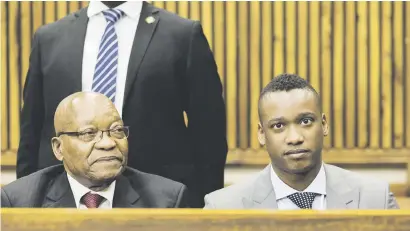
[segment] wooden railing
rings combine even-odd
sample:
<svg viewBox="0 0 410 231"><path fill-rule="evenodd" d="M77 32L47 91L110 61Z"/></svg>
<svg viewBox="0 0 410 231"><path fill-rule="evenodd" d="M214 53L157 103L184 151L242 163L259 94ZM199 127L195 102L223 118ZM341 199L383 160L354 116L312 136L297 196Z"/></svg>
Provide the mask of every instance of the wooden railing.
<svg viewBox="0 0 410 231"><path fill-rule="evenodd" d="M65 209L1 209L1 230L6 231L89 231L97 230L102 231L108 231L119 230L124 231L133 230L144 231L148 230L153 231L194 231L217 230L234 231L250 230L254 231L263 230L288 231L327 231L331 230L344 231L410 231L410 210L376 211L266 211L240 210L236 211L226 210L207 210L171 209L167 210L141 209L87 210Z"/></svg>

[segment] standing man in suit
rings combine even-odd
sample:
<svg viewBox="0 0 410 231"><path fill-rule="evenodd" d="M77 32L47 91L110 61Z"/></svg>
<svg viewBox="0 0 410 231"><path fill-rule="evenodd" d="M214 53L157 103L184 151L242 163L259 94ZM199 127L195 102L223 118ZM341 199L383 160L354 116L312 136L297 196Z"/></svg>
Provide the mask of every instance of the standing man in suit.
<svg viewBox="0 0 410 231"><path fill-rule="evenodd" d="M272 162L250 181L234 185L212 193L205 197L206 208L229 209L255 209L262 208L288 210L292 209L393 209L398 207L394 197L389 191L389 185L382 181L361 176L354 173L322 162L323 139L328 133L328 123L322 109L319 95L312 86L299 76L291 74L283 74L273 79L262 91L259 100L259 118L258 137L260 144L265 146Z"/></svg>
<svg viewBox="0 0 410 231"><path fill-rule="evenodd" d="M132 130L129 137L129 166L151 173L160 175L184 183L193 192L192 207L203 207L203 198L205 194L223 187L223 175L227 152L225 107L222 95L222 85L218 75L215 61L199 22L184 19L176 15L142 1L118 2L107 2L91 1L88 7L50 24L40 27L34 35L29 69L24 90L24 104L21 116L21 135L17 161L17 177L19 178L56 163L51 150L50 141L54 130L52 120L54 112L59 102L68 95L80 91L93 91L102 93L112 100L124 121ZM184 121L184 111L188 118L188 127Z"/></svg>
<svg viewBox="0 0 410 231"><path fill-rule="evenodd" d="M129 128L123 122L112 101L102 94L90 92L79 92L66 97L59 105L56 111L54 121L56 136L51 139L53 153L58 160L63 162L63 166L59 165L51 166L17 180L1 188L1 207L55 207L102 208L174 208L187 206L187 194L186 188L183 184L158 176L141 172L135 169L127 167L128 151L128 140Z"/></svg>

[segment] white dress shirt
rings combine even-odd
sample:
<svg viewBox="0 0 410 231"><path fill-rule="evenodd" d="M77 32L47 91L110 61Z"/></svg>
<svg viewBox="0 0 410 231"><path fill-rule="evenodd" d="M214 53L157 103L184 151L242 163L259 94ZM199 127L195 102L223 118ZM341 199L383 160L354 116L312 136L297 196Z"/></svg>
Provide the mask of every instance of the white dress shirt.
<svg viewBox="0 0 410 231"><path fill-rule="evenodd" d="M129 60L142 7L142 1L128 1L116 7L124 12L124 16L115 23L115 28L118 39L118 61L116 86L115 105L121 117L122 117L122 111L126 79L128 68ZM82 66L82 91L92 91L92 84L101 40L107 23L102 11L109 9L108 7L99 1L90 1L87 12L87 16L89 17L85 39Z"/></svg>
<svg viewBox="0 0 410 231"><path fill-rule="evenodd" d="M73 194L77 209L88 209L81 201L82 197L89 192L93 193L94 194L98 194L103 197L105 198L101 203L98 208L111 209L113 204L113 200L115 188L116 181L113 181L110 185L110 186L103 190L98 192L93 191L88 188L84 186L67 173L68 180Z"/></svg>
<svg viewBox="0 0 410 231"><path fill-rule="evenodd" d="M278 209L283 210L294 210L301 209L297 205L292 202L288 197L289 195L300 192L292 188L282 181L277 175L271 167L271 179L276 198ZM326 177L324 168L323 163L318 174L311 184L304 190L301 192L311 192L321 194L315 197L312 205L312 209L319 210L326 210Z"/></svg>

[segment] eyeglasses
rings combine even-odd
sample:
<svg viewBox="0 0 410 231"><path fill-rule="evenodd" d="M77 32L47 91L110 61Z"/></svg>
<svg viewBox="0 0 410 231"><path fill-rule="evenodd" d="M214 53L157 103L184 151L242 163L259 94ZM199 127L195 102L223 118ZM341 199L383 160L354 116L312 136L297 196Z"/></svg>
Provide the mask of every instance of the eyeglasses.
<svg viewBox="0 0 410 231"><path fill-rule="evenodd" d="M117 127L110 129L106 130L102 130L88 129L84 131L76 132L61 132L57 134L57 136L66 135L72 136L76 136L81 140L85 142L89 142L93 141L94 142L98 142L102 139L103 135L103 132L107 132L110 137L117 139L124 139L128 137L129 135L129 127L127 126L117 126Z"/></svg>

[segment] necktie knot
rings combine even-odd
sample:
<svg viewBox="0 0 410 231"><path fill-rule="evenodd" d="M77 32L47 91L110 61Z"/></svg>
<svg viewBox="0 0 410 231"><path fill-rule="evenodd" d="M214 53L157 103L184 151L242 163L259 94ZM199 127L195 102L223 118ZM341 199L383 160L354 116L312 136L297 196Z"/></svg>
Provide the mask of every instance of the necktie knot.
<svg viewBox="0 0 410 231"><path fill-rule="evenodd" d="M107 21L110 22L114 23L118 21L124 14L125 13L121 10L117 9L110 9L102 12L104 15Z"/></svg>
<svg viewBox="0 0 410 231"><path fill-rule="evenodd" d="M87 208L98 208L101 203L105 198L98 194L94 194L90 192L86 193L81 199L84 205L86 205Z"/></svg>
<svg viewBox="0 0 410 231"><path fill-rule="evenodd" d="M291 195L288 196L288 198L300 208L303 209L312 209L312 205L314 200L317 195L319 195L318 193L306 192L302 192L298 193L295 193Z"/></svg>

